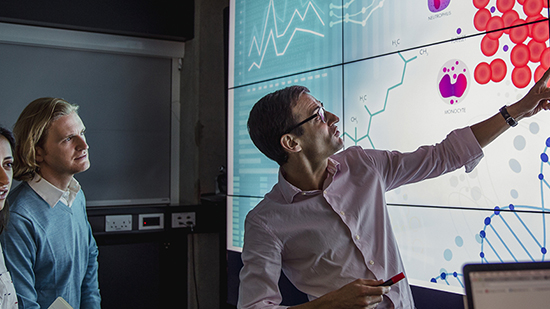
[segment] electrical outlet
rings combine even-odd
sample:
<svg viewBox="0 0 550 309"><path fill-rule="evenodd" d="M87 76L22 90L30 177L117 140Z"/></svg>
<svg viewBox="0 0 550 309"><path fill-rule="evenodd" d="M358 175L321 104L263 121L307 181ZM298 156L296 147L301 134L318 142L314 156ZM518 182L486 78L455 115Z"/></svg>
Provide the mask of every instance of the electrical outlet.
<svg viewBox="0 0 550 309"><path fill-rule="evenodd" d="M132 215L110 215L105 217L105 232L126 231L131 231L132 229Z"/></svg>
<svg viewBox="0 0 550 309"><path fill-rule="evenodd" d="M195 213L193 212L186 212L182 213L172 213L172 228L183 228L192 227L192 228L196 226L196 222Z"/></svg>

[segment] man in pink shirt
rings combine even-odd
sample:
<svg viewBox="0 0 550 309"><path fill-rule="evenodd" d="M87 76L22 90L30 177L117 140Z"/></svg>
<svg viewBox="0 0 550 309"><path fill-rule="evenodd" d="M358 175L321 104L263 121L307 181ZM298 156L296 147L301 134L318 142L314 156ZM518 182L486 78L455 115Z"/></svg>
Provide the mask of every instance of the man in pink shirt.
<svg viewBox="0 0 550 309"><path fill-rule="evenodd" d="M397 244L392 232L384 196L385 192L406 184L438 176L465 166L467 172L472 171L483 156L482 148L520 120L550 108L549 70L523 99L509 106L505 106L493 116L472 126L452 131L441 143L431 146L424 146L410 153L364 149L357 147L351 147L337 154L344 144L336 125L340 118L324 109L322 103L313 97L305 87L292 86L267 95L255 104L250 114L248 126L251 139L259 150L280 165L278 182L259 204L246 216L242 258L244 266L240 273L239 308L283 308L278 283L281 270L299 290L307 294L310 301L294 308L415 308L408 281L403 280L390 288L377 285L404 270Z"/></svg>

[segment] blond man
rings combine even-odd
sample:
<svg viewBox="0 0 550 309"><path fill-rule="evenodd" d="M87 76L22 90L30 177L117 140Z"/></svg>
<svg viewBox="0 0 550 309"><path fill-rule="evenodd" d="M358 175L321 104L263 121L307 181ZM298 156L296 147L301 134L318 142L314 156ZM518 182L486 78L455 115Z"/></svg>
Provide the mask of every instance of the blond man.
<svg viewBox="0 0 550 309"><path fill-rule="evenodd" d="M88 147L85 136L85 127L77 112L79 107L57 98L40 98L30 103L22 112L14 127L14 133L17 141L14 166L14 178L23 182L9 194L10 210L10 220L1 240L5 255L7 268L12 274L18 296L20 308L47 308L60 296L74 308L100 308L100 297L98 283L98 250L87 218L85 195L73 175L86 171L90 166Z"/></svg>

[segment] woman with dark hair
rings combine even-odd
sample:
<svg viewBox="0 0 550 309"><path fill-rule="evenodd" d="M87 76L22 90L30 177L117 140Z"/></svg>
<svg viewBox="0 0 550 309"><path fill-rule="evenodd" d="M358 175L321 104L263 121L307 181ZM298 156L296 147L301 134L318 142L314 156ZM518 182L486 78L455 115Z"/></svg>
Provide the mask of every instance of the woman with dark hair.
<svg viewBox="0 0 550 309"><path fill-rule="evenodd" d="M13 133L5 128L0 126L0 158L1 162L0 175L0 233L3 231L5 226L6 226L9 214L9 208L7 200L7 196L10 190L13 178L13 164L14 160L13 155L13 151L15 148L15 141ZM4 258L1 246L0 247L0 308L18 308L18 304L16 292L10 275L5 265Z"/></svg>

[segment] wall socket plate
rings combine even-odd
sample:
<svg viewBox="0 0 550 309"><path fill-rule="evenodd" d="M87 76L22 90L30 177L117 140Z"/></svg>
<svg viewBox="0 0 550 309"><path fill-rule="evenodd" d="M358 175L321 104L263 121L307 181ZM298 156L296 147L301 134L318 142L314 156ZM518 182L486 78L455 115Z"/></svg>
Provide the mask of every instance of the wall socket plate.
<svg viewBox="0 0 550 309"><path fill-rule="evenodd" d="M138 229L141 230L146 230L163 229L164 227L164 214L162 213L157 213L153 214L140 214L138 217Z"/></svg>
<svg viewBox="0 0 550 309"><path fill-rule="evenodd" d="M105 217L105 231L107 232L124 231L131 231L132 229L132 216L131 214L129 215L109 215Z"/></svg>
<svg viewBox="0 0 550 309"><path fill-rule="evenodd" d="M195 212L183 212L181 213L172 213L172 228L186 228L190 227L194 228L196 225L196 216Z"/></svg>

